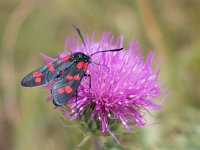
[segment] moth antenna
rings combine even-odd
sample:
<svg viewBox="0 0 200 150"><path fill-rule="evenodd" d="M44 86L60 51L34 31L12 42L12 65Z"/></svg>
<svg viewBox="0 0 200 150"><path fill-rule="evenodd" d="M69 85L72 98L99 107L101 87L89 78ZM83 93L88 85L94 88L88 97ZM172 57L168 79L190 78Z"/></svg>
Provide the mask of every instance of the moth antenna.
<svg viewBox="0 0 200 150"><path fill-rule="evenodd" d="M82 35L80 30L76 25L72 24L72 25L76 30L82 41L85 48L87 49L86 45L84 41L84 39Z"/></svg>
<svg viewBox="0 0 200 150"><path fill-rule="evenodd" d="M123 50L123 46L122 48L116 49L106 50L98 51L90 55L90 57L91 57L96 54L98 53L107 52L112 52L119 51Z"/></svg>

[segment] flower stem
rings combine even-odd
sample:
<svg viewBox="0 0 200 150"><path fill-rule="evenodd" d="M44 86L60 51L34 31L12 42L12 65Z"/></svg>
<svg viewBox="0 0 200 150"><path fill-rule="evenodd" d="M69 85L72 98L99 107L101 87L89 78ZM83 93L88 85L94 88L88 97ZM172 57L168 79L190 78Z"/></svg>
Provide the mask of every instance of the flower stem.
<svg viewBox="0 0 200 150"><path fill-rule="evenodd" d="M91 137L90 133L89 135L85 136L83 140L81 142L77 147L79 148L82 147L86 142L87 144L87 142Z"/></svg>
<svg viewBox="0 0 200 150"><path fill-rule="evenodd" d="M104 150L104 146L100 138L95 136L94 136L92 140L93 142L94 150Z"/></svg>

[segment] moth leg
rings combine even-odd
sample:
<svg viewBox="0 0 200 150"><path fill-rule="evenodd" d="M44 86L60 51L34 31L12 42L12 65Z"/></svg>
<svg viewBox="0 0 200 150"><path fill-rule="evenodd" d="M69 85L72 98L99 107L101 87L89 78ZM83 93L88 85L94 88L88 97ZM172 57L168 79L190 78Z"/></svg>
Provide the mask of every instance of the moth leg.
<svg viewBox="0 0 200 150"><path fill-rule="evenodd" d="M79 113L77 105L79 104L77 104L78 96L78 90L76 88L76 109L78 113Z"/></svg>
<svg viewBox="0 0 200 150"><path fill-rule="evenodd" d="M91 92L90 94L91 86L91 76L92 75L88 74L83 75L89 77L89 93L91 99Z"/></svg>

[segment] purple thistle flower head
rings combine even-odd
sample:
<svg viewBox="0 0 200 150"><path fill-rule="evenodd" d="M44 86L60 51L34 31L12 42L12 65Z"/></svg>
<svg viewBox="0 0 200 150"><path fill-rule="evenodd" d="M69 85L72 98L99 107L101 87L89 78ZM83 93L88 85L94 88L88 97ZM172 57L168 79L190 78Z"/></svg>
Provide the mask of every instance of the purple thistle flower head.
<svg viewBox="0 0 200 150"><path fill-rule="evenodd" d="M76 100L76 96L73 96L66 107L59 107L65 116L69 117L72 121L79 118L82 122L84 120L90 130L95 131L100 129L103 135L109 133L114 137L112 131L116 130L116 129L120 123L127 129L136 128L134 127L149 125L145 120L144 115L150 112L150 110L156 110L161 108L160 104L153 101L154 100L160 98L161 91L160 87L160 83L158 83L159 68L152 69L152 64L154 56L152 52L149 53L145 61L143 57L138 43L133 40L129 44L128 48L118 52L113 52L99 53L91 57L93 63L88 66L87 72L91 77L91 88L89 88L89 77L84 77L81 82L78 91L77 102ZM103 33L100 40L98 42L94 42L94 32L90 40L88 36L85 37L86 49L83 44L79 44L78 39L74 45L72 41L68 36L66 39L65 47L65 51L57 56L57 60L75 52L81 52L90 55L98 51L114 49L123 47L123 40L120 36L116 41L111 33ZM43 55L44 59L48 62L54 61L52 58ZM52 89L54 83L48 84L48 89ZM66 50L70 46L70 52L69 54Z"/></svg>

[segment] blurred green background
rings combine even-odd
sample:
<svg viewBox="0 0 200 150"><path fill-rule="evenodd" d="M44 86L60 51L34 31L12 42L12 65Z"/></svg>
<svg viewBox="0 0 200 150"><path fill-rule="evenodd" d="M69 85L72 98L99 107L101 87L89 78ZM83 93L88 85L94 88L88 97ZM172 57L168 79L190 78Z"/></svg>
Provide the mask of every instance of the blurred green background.
<svg viewBox="0 0 200 150"><path fill-rule="evenodd" d="M41 88L22 88L20 82L23 76L34 69L44 64L43 59L39 55L40 51L52 57L62 51L66 34L73 37L76 33L71 24L77 24L81 29L83 34L95 32L95 37L97 41L103 31L107 31L112 32L115 36L120 35L124 36L125 48L132 38L139 41L144 55L145 55L151 50L156 50L156 60L160 60L161 72L160 81L167 80L167 83L163 86L171 88L172 92L163 105L163 109L156 112L156 120L163 123L160 125L150 126L138 129L134 129L134 134L122 136L118 137L124 147L134 150L147 149L157 150L162 149L186 149L193 150L200 149L200 51L200 0L167 0L163 1L151 0L120 0L110 1L104 0L98 1L85 0L0 0L0 73L1 77L0 84L0 150L67 150L76 149L84 136L77 128L66 128L64 124L61 120L61 115L59 111L53 109L53 105L45 101L48 94ZM93 149L90 140L81 149Z"/></svg>

